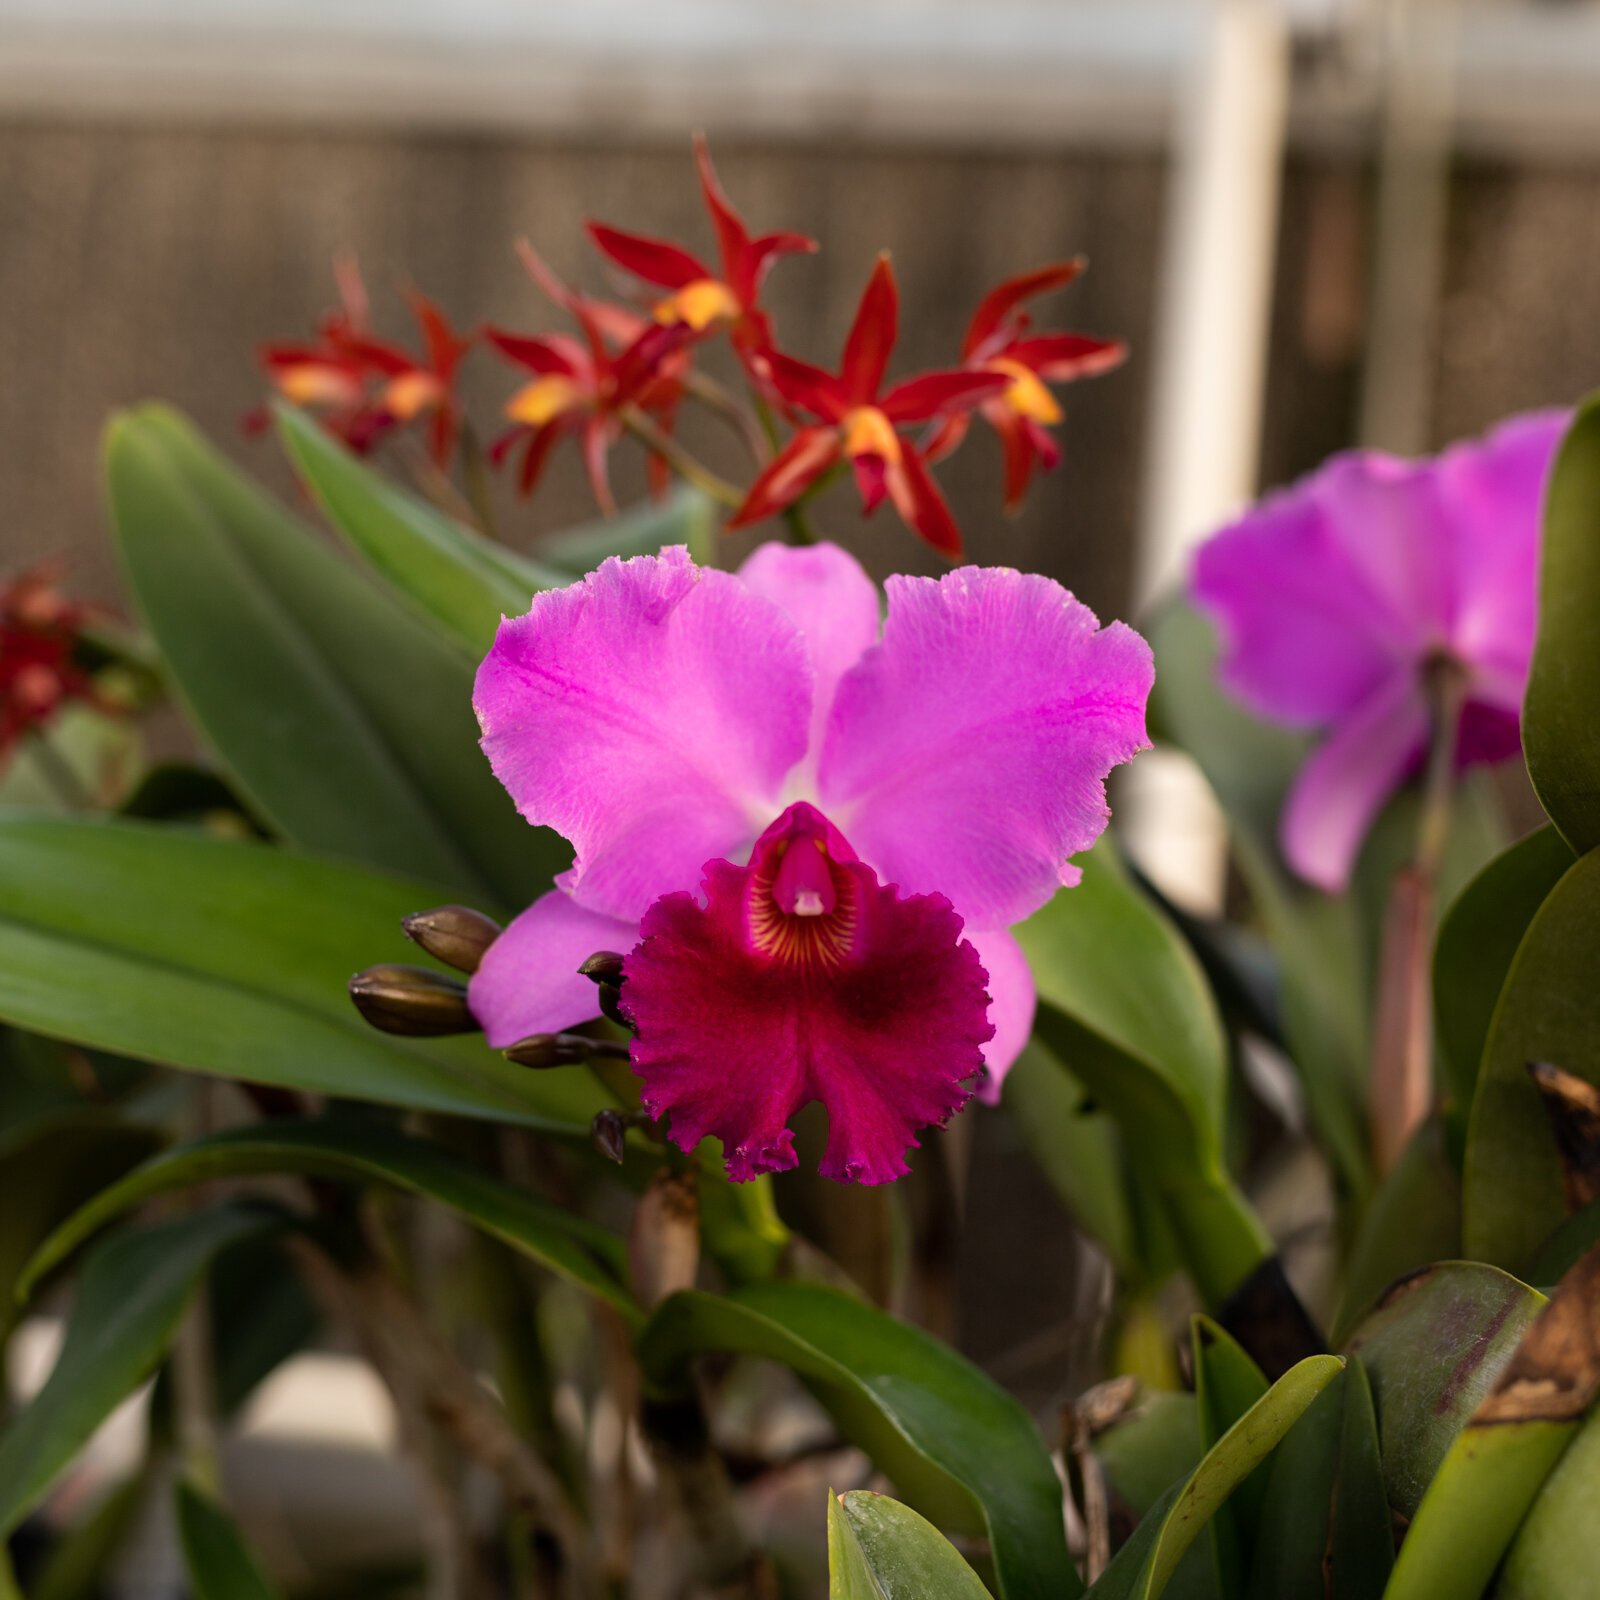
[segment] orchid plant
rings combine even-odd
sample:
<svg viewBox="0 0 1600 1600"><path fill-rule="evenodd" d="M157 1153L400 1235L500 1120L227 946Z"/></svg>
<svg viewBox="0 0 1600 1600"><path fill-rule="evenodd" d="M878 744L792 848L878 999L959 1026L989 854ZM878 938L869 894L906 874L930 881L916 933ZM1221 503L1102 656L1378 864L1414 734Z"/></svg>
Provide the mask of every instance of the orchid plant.
<svg viewBox="0 0 1600 1600"><path fill-rule="evenodd" d="M595 222L590 237L630 290L616 303L565 284L528 244L520 254L561 329L461 328L414 289L415 349L381 335L354 264L312 339L263 349L273 429L338 549L160 406L115 418L106 457L114 529L143 637L33 572L0 593L0 1128L9 1336L29 1314L66 1316L56 1364L0 1426L0 1597L106 1594L140 1507L168 1506L194 1596L967 1596L1535 1600L1583 1593L1596 1564L1600 1369L1600 727L1600 404L1514 419L1425 463L1346 455L1220 528L1141 628L1100 620L1055 579L996 566L888 578L893 542L859 560L816 529L836 479L958 563L962 538L932 471L982 420L1001 442L1008 508L1058 459L1059 386L1115 367L1119 341L1033 328L1030 307L1077 277L1077 261L1023 270L983 299L944 370L891 379L900 289L880 257L833 372L789 352L761 295L769 268L816 246L798 233L752 235L696 142L713 256ZM385 1570L331 1571L260 1516L219 1444L267 1376L330 1337L352 1341L385 1384L432 1516ZM1081 1234L1103 1305L1040 1416L956 1350L942 1297L977 1118L1009 1119L1060 1204L1038 1227ZM1154 741L1196 761L1229 819L1234 884L1225 916L1173 902L1115 847L1116 774ZM631 443L649 465L653 502L574 533L520 538L484 484L496 464L524 496L567 440L611 513L610 455ZM100 1422L157 1372L143 1454L125 1482L95 1485L83 1454ZM141 765L132 740L160 676L190 720L205 762ZM736 485L688 453L677 424L690 405L735 424L751 467ZM480 349L522 372L483 433L459 378ZM125 742L121 776L86 786L72 717ZM733 570L718 525L770 535ZM724 338L737 383L704 370Z"/></svg>

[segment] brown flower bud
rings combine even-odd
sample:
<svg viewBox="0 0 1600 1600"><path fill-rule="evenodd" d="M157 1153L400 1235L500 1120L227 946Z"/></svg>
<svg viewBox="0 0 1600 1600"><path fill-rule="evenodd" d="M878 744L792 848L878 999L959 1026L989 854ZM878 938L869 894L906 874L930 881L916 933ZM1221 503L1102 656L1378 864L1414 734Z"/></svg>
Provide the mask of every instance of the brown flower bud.
<svg viewBox="0 0 1600 1600"><path fill-rule="evenodd" d="M489 947L502 932L500 925L483 913L465 906L448 905L415 913L402 919L402 927L407 936L434 958L457 970L470 975L476 971Z"/></svg>
<svg viewBox="0 0 1600 1600"><path fill-rule="evenodd" d="M379 1030L398 1035L426 1037L475 1032L478 1026L467 1004L466 987L458 981L426 968L397 964L383 964L354 975L349 984L351 998L365 1020Z"/></svg>
<svg viewBox="0 0 1600 1600"><path fill-rule="evenodd" d="M537 1070L580 1063L598 1058L627 1059L629 1052L626 1045L576 1034L536 1034L518 1042L504 1051L505 1056L514 1063Z"/></svg>
<svg viewBox="0 0 1600 1600"><path fill-rule="evenodd" d="M624 956L618 952L608 951L598 951L585 960L577 970L580 974L589 978L597 984L616 986L623 981Z"/></svg>
<svg viewBox="0 0 1600 1600"><path fill-rule="evenodd" d="M625 1141L628 1123L622 1112L608 1108L596 1114L591 1125L591 1139L597 1151L608 1159L618 1164L623 1163L625 1152Z"/></svg>

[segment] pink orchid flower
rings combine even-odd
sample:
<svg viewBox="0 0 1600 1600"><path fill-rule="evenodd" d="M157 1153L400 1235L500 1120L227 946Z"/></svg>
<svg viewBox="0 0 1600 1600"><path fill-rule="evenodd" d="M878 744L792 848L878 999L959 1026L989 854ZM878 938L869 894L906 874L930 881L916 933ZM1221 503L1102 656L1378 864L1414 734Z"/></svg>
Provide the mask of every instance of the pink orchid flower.
<svg viewBox="0 0 1600 1600"><path fill-rule="evenodd" d="M830 1114L824 1175L876 1184L902 1175L918 1129L948 1121L982 1072L988 1100L1030 1033L1035 997L1027 962L1009 931L1080 875L1067 858L1091 846L1106 824L1105 776L1146 744L1144 714L1154 668L1144 639L1119 622L1105 627L1055 581L1006 569L960 568L939 580L892 577L881 635L878 589L842 549L765 544L736 575L696 567L683 549L603 565L578 585L537 595L527 616L505 621L476 679L475 702L490 763L525 817L562 833L575 847L575 864L494 943L470 985L471 1008L496 1048L598 1016L594 987L575 970L595 950L626 951L622 1003L638 1029L631 1053L645 1106L683 1150L714 1134L735 1180L795 1166L790 1118L814 1099Z"/></svg>
<svg viewBox="0 0 1600 1600"><path fill-rule="evenodd" d="M1433 663L1446 658L1464 671L1467 687L1456 760L1462 766L1508 758L1520 748L1520 712L1536 630L1536 583L1543 485L1569 413L1548 411L1509 419L1480 441L1456 444L1435 458L1408 462L1375 452L1343 453L1288 490L1269 496L1200 548L1194 566L1190 593L1222 633L1221 684L1265 720L1324 734L1291 786L1279 833L1284 857L1300 876L1333 893L1345 888L1364 838L1387 798L1423 765L1432 729L1425 679Z"/></svg>

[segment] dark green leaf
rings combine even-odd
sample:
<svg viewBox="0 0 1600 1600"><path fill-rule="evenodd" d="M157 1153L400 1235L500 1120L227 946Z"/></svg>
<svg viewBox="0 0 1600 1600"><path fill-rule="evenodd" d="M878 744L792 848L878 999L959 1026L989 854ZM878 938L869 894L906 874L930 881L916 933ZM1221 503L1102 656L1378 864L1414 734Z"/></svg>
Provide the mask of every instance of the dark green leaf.
<svg viewBox="0 0 1600 1600"><path fill-rule="evenodd" d="M1358 1326L1346 1349L1367 1369L1378 1419L1388 1501L1402 1516L1413 1516L1449 1447L1511 1357L1522 1334L1544 1304L1545 1297L1497 1268L1473 1262L1445 1262L1417 1273L1392 1287Z"/></svg>
<svg viewBox="0 0 1600 1600"><path fill-rule="evenodd" d="M502 615L523 615L534 592L569 583L571 575L542 567L466 527L368 467L305 411L281 403L275 409L279 434L291 460L335 529L372 568L429 622L475 662L488 651Z"/></svg>
<svg viewBox="0 0 1600 1600"><path fill-rule="evenodd" d="M307 1347L322 1329L322 1316L296 1267L274 1239L264 1239L239 1246L218 1260L208 1283L212 1397L219 1417L230 1418L236 1415L263 1380L294 1355Z"/></svg>
<svg viewBox="0 0 1600 1600"><path fill-rule="evenodd" d="M214 745L254 810L295 844L434 879L495 906L518 906L546 886L565 860L552 836L537 834L519 818L480 754L470 702L473 665L394 598L377 590L306 529L232 469L179 416L148 407L113 422L107 448L110 496L130 585L192 717Z"/></svg>
<svg viewBox="0 0 1600 1600"><path fill-rule="evenodd" d="M1524 707L1522 732L1529 773L1544 809L1577 854L1600 845L1600 638L1593 625L1600 610L1600 394L1581 407L1558 452L1546 490L1539 593L1539 626Z"/></svg>
<svg viewBox="0 0 1600 1600"><path fill-rule="evenodd" d="M1189 1266L1208 1301L1219 1302L1270 1252L1270 1242L1229 1181L1221 1162L1221 1130L1227 1071L1221 1026L1198 962L1181 936L1130 880L1105 839L1082 862L1083 882L1060 895L1017 931L1033 971L1041 1002L1037 1031L1123 1129L1131 1159L1153 1191L1161 1196Z"/></svg>
<svg viewBox="0 0 1600 1600"><path fill-rule="evenodd" d="M1394 1562L1394 1542L1370 1384L1361 1361L1353 1361L1348 1366L1343 1387L1342 1423L1328 1560L1333 1592L1342 1600L1381 1600Z"/></svg>
<svg viewBox="0 0 1600 1600"><path fill-rule="evenodd" d="M1343 1293L1332 1342L1341 1346L1356 1321L1390 1284L1421 1267L1461 1255L1461 1184L1447 1154L1443 1126L1434 1116L1420 1127L1365 1209L1345 1267Z"/></svg>
<svg viewBox="0 0 1600 1600"><path fill-rule="evenodd" d="M51 1550L37 1577L32 1580L29 1600L101 1600L107 1590L106 1572L136 1527L149 1490L149 1473L144 1470L108 1491L88 1515L65 1531Z"/></svg>
<svg viewBox="0 0 1600 1600"><path fill-rule="evenodd" d="M1119 1129L1107 1114L1086 1109L1086 1091L1046 1045L1036 1037L1025 1049L1007 1074L1003 1104L1043 1172L1079 1226L1100 1245L1125 1281L1144 1277L1138 1257L1136 1230L1129 1197Z"/></svg>
<svg viewBox="0 0 1600 1600"><path fill-rule="evenodd" d="M1571 865L1531 921L1514 957L1491 1022L1469 1126L1464 1172L1464 1244L1470 1256L1512 1268L1526 1268L1566 1213L1560 1158L1543 1103L1526 1070L1530 1062L1546 1062L1600 1085L1600 850Z"/></svg>
<svg viewBox="0 0 1600 1600"><path fill-rule="evenodd" d="M1471 1106L1494 1011L1518 946L1539 908L1576 859L1556 829L1547 826L1521 840L1486 866L1451 904L1440 925L1433 963L1434 1004L1438 1053L1451 1093L1463 1111Z"/></svg>
<svg viewBox="0 0 1600 1600"><path fill-rule="evenodd" d="M890 1498L865 1491L852 1491L840 1497L828 1496L829 1600L988 1600L988 1591L951 1544L926 1519Z"/></svg>
<svg viewBox="0 0 1600 1600"><path fill-rule="evenodd" d="M60 1357L44 1386L0 1439L0 1539L13 1532L108 1415L152 1373L162 1356L188 1302L213 1258L225 1249L281 1225L278 1214L257 1206L224 1206L188 1215L145 1230L118 1235L96 1248L84 1265Z"/></svg>
<svg viewBox="0 0 1600 1600"><path fill-rule="evenodd" d="M735 1352L779 1361L799 1374L850 1440L866 1451L908 1500L941 1525L988 1536L1003 1600L1059 1600L1082 1592L1063 1540L1060 1485L1032 1421L1010 1396L933 1337L840 1292L810 1284L776 1283L745 1288L721 1297L691 1292L672 1296L654 1315L638 1342L639 1358L649 1381L665 1387L683 1383L694 1356L713 1351Z"/></svg>
<svg viewBox="0 0 1600 1600"><path fill-rule="evenodd" d="M1324 1573L1343 1424L1343 1398L1353 1362L1321 1392L1273 1453L1262 1510L1255 1528L1255 1546L1246 1593L1250 1600L1285 1600L1299 1596L1321 1596L1324 1592Z"/></svg>
<svg viewBox="0 0 1600 1600"><path fill-rule="evenodd" d="M107 1110L82 1107L45 1114L0 1134L0 1182L5 1194L0 1220L0 1330L10 1324L16 1284L26 1262L49 1232L105 1185L113 1182L160 1147L163 1139L154 1129L132 1123Z"/></svg>
<svg viewBox="0 0 1600 1600"><path fill-rule="evenodd" d="M441 889L260 845L135 823L0 816L0 1018L37 1031L185 1068L325 1094L519 1122L586 1135L590 1118L610 1100L581 1069L533 1074L511 1065L477 1039L404 1039L375 1032L361 1021L345 993L349 976L371 963L415 957L398 924L406 913L441 901Z"/></svg>
<svg viewBox="0 0 1600 1600"><path fill-rule="evenodd" d="M175 1489L176 1516L180 1543L194 1600L277 1600L278 1591L263 1576L231 1517L206 1494L182 1480Z"/></svg>
<svg viewBox="0 0 1600 1600"><path fill-rule="evenodd" d="M273 1122L232 1130L168 1151L95 1197L48 1240L30 1265L24 1290L113 1218L151 1196L209 1179L268 1173L291 1173L339 1180L379 1182L428 1198L604 1299L625 1315L635 1314L633 1299L624 1284L624 1244L602 1229L423 1141L352 1119L317 1122Z"/></svg>
<svg viewBox="0 0 1600 1600"><path fill-rule="evenodd" d="M1207 1453L1162 1518L1142 1572L1141 1582L1130 1592L1141 1600L1155 1600L1164 1593L1186 1552L1241 1483L1251 1475L1295 1425L1320 1392L1344 1369L1343 1359L1333 1356L1312 1356L1292 1367Z"/></svg>
<svg viewBox="0 0 1600 1600"><path fill-rule="evenodd" d="M1192 1319L1191 1334L1197 1413L1200 1422L1203 1448L1209 1451L1268 1391L1269 1385L1257 1365L1227 1332L1209 1318L1197 1316ZM1237 1595L1249 1563L1251 1546L1267 1488L1269 1462L1263 1462L1237 1488L1231 1503L1218 1510L1210 1529L1220 1593Z"/></svg>

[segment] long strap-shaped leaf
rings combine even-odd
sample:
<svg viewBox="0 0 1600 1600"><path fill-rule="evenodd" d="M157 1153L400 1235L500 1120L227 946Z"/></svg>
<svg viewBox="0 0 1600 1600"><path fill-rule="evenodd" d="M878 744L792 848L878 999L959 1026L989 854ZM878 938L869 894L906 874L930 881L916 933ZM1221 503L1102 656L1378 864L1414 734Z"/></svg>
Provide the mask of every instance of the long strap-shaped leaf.
<svg viewBox="0 0 1600 1600"><path fill-rule="evenodd" d="M625 1253L622 1241L592 1224L451 1156L432 1144L378 1127L333 1120L322 1122L264 1124L223 1132L164 1153L101 1192L59 1227L33 1257L18 1287L22 1295L108 1222L152 1196L215 1178L270 1173L290 1173L341 1180L384 1183L426 1197L590 1291L630 1318L638 1315L636 1303L624 1283Z"/></svg>
<svg viewBox="0 0 1600 1600"><path fill-rule="evenodd" d="M987 1600L988 1592L978 1577L940 1532L913 1510L886 1496L864 1491L853 1491L837 1497L830 1493L828 1506L829 1600L883 1600L895 1596L916 1596L920 1600Z"/></svg>
<svg viewBox="0 0 1600 1600"><path fill-rule="evenodd" d="M988 1536L1002 1600L1070 1600L1082 1587L1066 1552L1059 1483L1032 1421L1015 1400L949 1348L925 1333L839 1291L808 1284L784 1283L747 1288L722 1297L696 1292L674 1295L653 1315L637 1346L647 1378L661 1387L681 1383L694 1356L720 1350L764 1357L785 1364L802 1377L848 1438L869 1453L905 1497L937 1523Z"/></svg>
<svg viewBox="0 0 1600 1600"><path fill-rule="evenodd" d="M471 706L473 663L454 642L370 582L224 461L180 416L149 406L114 421L106 441L109 495L130 586L182 699L258 813L295 844L438 880L491 905L518 907L545 887L570 856L519 818L480 754Z"/></svg>
<svg viewBox="0 0 1600 1600"><path fill-rule="evenodd" d="M282 1225L280 1214L262 1207L230 1205L191 1214L145 1230L110 1238L89 1257L80 1280L61 1353L44 1387L0 1438L0 1540L15 1530L108 1415L152 1373L164 1353L189 1300L214 1257L229 1247Z"/></svg>
<svg viewBox="0 0 1600 1600"><path fill-rule="evenodd" d="M146 824L0 816L0 1018L36 1032L188 1069L325 1094L518 1122L582 1135L608 1098L582 1069L532 1074L509 1064L479 1039L404 1039L378 1033L361 1022L345 991L350 974L375 962L415 958L399 926L404 914L440 901L441 889L289 851Z"/></svg>

